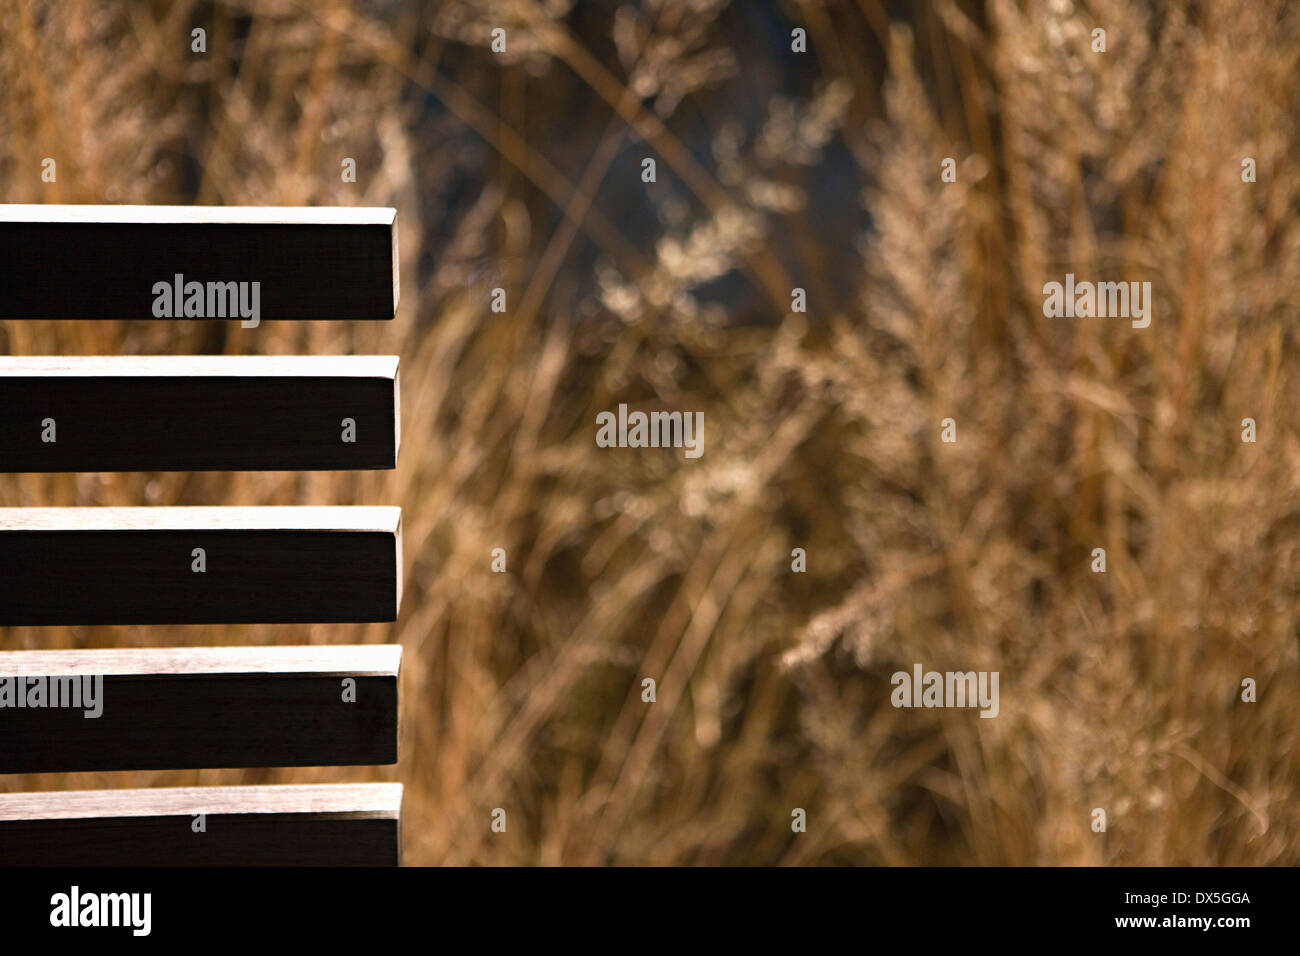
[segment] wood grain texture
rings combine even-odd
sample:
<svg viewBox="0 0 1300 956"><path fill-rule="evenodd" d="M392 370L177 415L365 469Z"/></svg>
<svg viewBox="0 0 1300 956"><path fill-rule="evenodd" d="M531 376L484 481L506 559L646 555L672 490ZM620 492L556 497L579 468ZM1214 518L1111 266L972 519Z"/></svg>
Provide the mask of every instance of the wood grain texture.
<svg viewBox="0 0 1300 956"><path fill-rule="evenodd" d="M26 651L0 652L0 773L15 773L389 764L397 761L399 645L365 645ZM32 686L42 687L41 706L16 706L20 681L29 705ZM343 680L352 680L351 701L344 701ZM51 706L58 686L62 703L76 706Z"/></svg>
<svg viewBox="0 0 1300 956"><path fill-rule="evenodd" d="M0 675L146 675L162 677L195 677L226 674L257 675L279 674L294 675L393 677L399 673L402 649L398 644L370 644L366 645L291 645L152 648L115 648L0 651Z"/></svg>
<svg viewBox="0 0 1300 956"><path fill-rule="evenodd" d="M0 866L176 866L199 865L259 866L352 865L387 866L399 864L401 784L336 784L330 785L173 788L0 794ZM192 824L197 814L204 814L206 832L195 833Z"/></svg>
<svg viewBox="0 0 1300 956"><path fill-rule="evenodd" d="M51 625L365 622L395 620L401 601L400 509L387 507L169 507L159 508L0 508L0 626ZM193 572L193 549L204 549L206 572Z"/></svg>
<svg viewBox="0 0 1300 956"><path fill-rule="evenodd" d="M0 319L145 319L153 317L154 284L182 274L188 282L259 282L261 319L344 320L386 320L395 317L398 300L396 212L392 208L224 207L146 206L0 205L0 258L10 279L0 284Z"/></svg>
<svg viewBox="0 0 1300 956"><path fill-rule="evenodd" d="M11 472L383 469L395 468L399 442L397 357L393 356L196 356L122 357L0 357L0 470ZM343 419L351 419L353 442L343 442ZM53 422L55 441L47 441L46 424Z"/></svg>

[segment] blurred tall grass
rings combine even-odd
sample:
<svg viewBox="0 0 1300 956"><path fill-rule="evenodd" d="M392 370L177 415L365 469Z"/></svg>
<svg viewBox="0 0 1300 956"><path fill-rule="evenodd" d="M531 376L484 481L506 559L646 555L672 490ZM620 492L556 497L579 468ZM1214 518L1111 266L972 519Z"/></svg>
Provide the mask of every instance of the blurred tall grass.
<svg viewBox="0 0 1300 956"><path fill-rule="evenodd" d="M407 863L759 863L1294 864L1300 861L1300 450L1296 425L1300 299L1300 8L1288 2L837 2L804 4L484 2L10 2L0 5L0 200L49 203L386 204L399 208L404 297L393 324L0 322L0 350L10 354L399 353L404 441L395 473L2 476L0 505L393 503L404 507L406 598L397 626L8 629L2 647L400 641L404 647L402 762L395 768L6 777L9 789L395 778L406 785L404 848ZM705 412L705 455L595 447L595 413L618 404ZM1084 278L1153 282L1153 324L1043 318L1041 285L1070 271ZM919 662L931 669L1001 671L1001 714L891 708L889 674ZM1258 444L1239 441L1242 418L1258 421ZM506 314L487 308L495 286L509 291ZM958 182L939 182L942 158L957 159ZM938 441L944 417L957 419L957 444ZM1242 678L1258 681L1258 703L1239 701ZM358 183L340 182L342 158L357 159ZM193 28L207 29L207 54L189 52ZM507 28L507 53L487 50L496 26ZM656 157L658 182L641 183L642 158ZM790 51L794 28L807 29L809 54ZM792 288L807 290L808 314L791 312ZM791 549L807 549L807 573L791 573ZM508 574L490 573L495 547L507 550ZM1094 807L1108 811L1108 832L1090 832ZM1094 547L1108 553L1106 574L1089 572ZM57 159L57 183L39 180L45 156ZM1245 156L1258 162L1258 183L1240 181ZM807 810L807 833L791 833L792 809ZM1096 26L1107 30L1107 53L1089 51ZM488 828L495 807L509 814L504 835ZM641 702L643 678L657 679L657 702Z"/></svg>

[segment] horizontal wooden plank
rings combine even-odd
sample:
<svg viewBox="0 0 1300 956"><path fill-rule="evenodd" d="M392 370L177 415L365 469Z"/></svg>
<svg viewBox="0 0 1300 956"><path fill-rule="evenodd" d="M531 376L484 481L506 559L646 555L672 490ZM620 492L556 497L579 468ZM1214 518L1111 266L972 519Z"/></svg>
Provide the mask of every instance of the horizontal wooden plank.
<svg viewBox="0 0 1300 956"><path fill-rule="evenodd" d="M0 471L13 472L380 469L394 468L399 442L397 356L118 356L114 357L0 357Z"/></svg>
<svg viewBox="0 0 1300 956"><path fill-rule="evenodd" d="M311 378L392 378L397 374L398 357L381 355L336 356L224 355L140 355L136 356L0 356L0 378L40 376L78 378L88 376L109 378L146 376L157 377L176 377L190 375L208 377Z"/></svg>
<svg viewBox="0 0 1300 956"><path fill-rule="evenodd" d="M94 530L183 531L211 529L241 531L251 530L264 531L292 530L378 532L395 533L400 522L400 508L387 506L266 506L244 507L219 506L153 507L58 507L0 508L0 531L61 531Z"/></svg>
<svg viewBox="0 0 1300 956"><path fill-rule="evenodd" d="M397 676L401 659L401 646L396 644L369 644L365 645L296 645L73 649L0 651L0 675L151 675L160 677L201 676L228 674L257 675L299 675L387 677Z"/></svg>
<svg viewBox="0 0 1300 956"><path fill-rule="evenodd" d="M388 208L0 205L0 261L10 279L0 284L0 319L80 319L217 318L225 290L217 289L209 302L209 283L257 283L258 320L393 319L398 302L398 259L395 209ZM185 315L186 282L202 286L203 315ZM172 315L161 317L155 309L158 282L180 287L169 298Z"/></svg>
<svg viewBox="0 0 1300 956"><path fill-rule="evenodd" d="M0 652L0 773L389 764L397 762L398 679L401 651L399 645L363 645L24 651Z"/></svg>
<svg viewBox="0 0 1300 956"><path fill-rule="evenodd" d="M228 224L302 224L356 226L374 225L392 226L397 211L390 207L217 206L113 204L0 204L1 218L19 223L130 224L184 225L189 224L213 225Z"/></svg>
<svg viewBox="0 0 1300 956"><path fill-rule="evenodd" d="M401 598L400 511L399 507L330 507L0 508L0 626L54 625L328 622L395 621Z"/></svg>
<svg viewBox="0 0 1300 956"><path fill-rule="evenodd" d="M395 865L399 864L401 784L335 784L327 785L173 788L0 794L0 866L218 866ZM202 831L195 831L201 813Z"/></svg>

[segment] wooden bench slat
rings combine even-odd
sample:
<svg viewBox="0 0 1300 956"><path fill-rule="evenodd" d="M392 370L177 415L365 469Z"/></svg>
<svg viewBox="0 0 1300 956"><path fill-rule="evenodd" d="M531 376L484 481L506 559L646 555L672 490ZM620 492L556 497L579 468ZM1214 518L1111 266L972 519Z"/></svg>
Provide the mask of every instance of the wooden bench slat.
<svg viewBox="0 0 1300 956"><path fill-rule="evenodd" d="M391 320L399 303L396 212L393 208L0 205L0 259L10 280L0 284L0 319L146 319L154 317L155 284L183 276L183 282L258 282L261 320Z"/></svg>
<svg viewBox="0 0 1300 956"><path fill-rule="evenodd" d="M325 507L0 508L0 626L47 625L370 622L396 620L401 598L400 508L393 507ZM195 573L195 549L201 549L206 571Z"/></svg>
<svg viewBox="0 0 1300 956"><path fill-rule="evenodd" d="M120 357L0 357L0 470L11 472L385 469L394 468L399 444L398 359L394 356L170 356Z"/></svg>
<svg viewBox="0 0 1300 956"><path fill-rule="evenodd" d="M397 759L399 645L358 645L26 651L0 652L0 773L14 773L393 764Z"/></svg>
<svg viewBox="0 0 1300 956"><path fill-rule="evenodd" d="M328 784L303 785L134 789L0 794L0 866L166 866L211 865L251 866L358 865L385 866L399 864L401 784ZM196 815L203 814L204 832L194 832Z"/></svg>

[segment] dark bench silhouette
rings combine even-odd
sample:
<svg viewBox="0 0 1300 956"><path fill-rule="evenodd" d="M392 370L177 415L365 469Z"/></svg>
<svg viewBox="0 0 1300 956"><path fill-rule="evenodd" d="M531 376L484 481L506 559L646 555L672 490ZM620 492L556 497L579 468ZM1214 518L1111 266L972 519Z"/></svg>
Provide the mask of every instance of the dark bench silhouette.
<svg viewBox="0 0 1300 956"><path fill-rule="evenodd" d="M397 761L399 649L396 645L0 651L0 774L392 764ZM400 508L295 507L168 507L0 508L0 626L394 621L401 602ZM396 356L0 357L0 472L384 469L395 467L400 439ZM0 205L0 256L13 280L0 284L0 319L223 319L251 326L277 319L393 319L399 299L395 210L346 209ZM0 793L0 865L395 865L400 861L400 784L325 784Z"/></svg>
<svg viewBox="0 0 1300 956"><path fill-rule="evenodd" d="M28 707L1 711L0 773L378 764L396 763L400 648L394 645L330 646L25 651L0 653L0 681L22 675L44 679L100 677L93 705L99 715L88 718L89 700L79 699L76 707ZM332 784L311 786L225 787L0 794L0 865L178 865L201 864L282 865L396 865L401 785Z"/></svg>
<svg viewBox="0 0 1300 956"><path fill-rule="evenodd" d="M119 356L115 357L0 357L0 471L18 472L389 469L395 467L399 441L397 356Z"/></svg>
<svg viewBox="0 0 1300 956"><path fill-rule="evenodd" d="M13 694L15 677L44 681L41 706L14 707L11 700L0 713L0 773L20 773L393 764L397 758L397 684L401 650L398 645L164 648L0 652L0 688Z"/></svg>
<svg viewBox="0 0 1300 956"><path fill-rule="evenodd" d="M0 261L18 281L0 282L0 319L155 319L156 284L176 281L206 283L259 282L261 320L392 320L399 300L396 212L392 208L238 207L95 205L0 205Z"/></svg>
<svg viewBox="0 0 1300 956"><path fill-rule="evenodd" d="M208 624L394 621L400 604L400 509L391 507L290 507L0 508L0 579L6 583L0 598L0 625Z"/></svg>
<svg viewBox="0 0 1300 956"><path fill-rule="evenodd" d="M309 785L161 788L0 794L0 866L178 866L195 865L332 866L355 865L386 866L399 864L400 784L331 784Z"/></svg>

